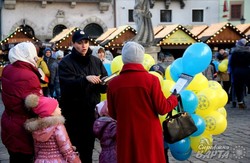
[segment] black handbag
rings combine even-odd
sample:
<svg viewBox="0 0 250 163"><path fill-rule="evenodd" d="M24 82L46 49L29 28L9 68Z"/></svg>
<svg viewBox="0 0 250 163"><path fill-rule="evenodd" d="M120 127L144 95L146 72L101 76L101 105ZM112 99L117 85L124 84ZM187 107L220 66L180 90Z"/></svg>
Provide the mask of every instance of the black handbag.
<svg viewBox="0 0 250 163"><path fill-rule="evenodd" d="M168 113L168 114L162 124L163 128L163 131L164 139L166 142L171 144L181 140L189 136L195 132L196 130L197 132L197 128L192 118L189 114L189 113L184 111L183 108L180 94L178 97L178 104L177 109L178 113L176 115L172 115L172 111Z"/></svg>

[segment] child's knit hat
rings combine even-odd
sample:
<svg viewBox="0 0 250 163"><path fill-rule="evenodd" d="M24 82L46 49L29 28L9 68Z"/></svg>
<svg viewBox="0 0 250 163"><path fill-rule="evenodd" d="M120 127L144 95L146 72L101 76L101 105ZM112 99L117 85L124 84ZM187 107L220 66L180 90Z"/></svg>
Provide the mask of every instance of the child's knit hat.
<svg viewBox="0 0 250 163"><path fill-rule="evenodd" d="M101 102L96 105L96 109L97 109L99 115L102 116L108 115L108 109L107 104L107 100L105 100Z"/></svg>
<svg viewBox="0 0 250 163"><path fill-rule="evenodd" d="M29 94L25 99L25 105L28 109L32 109L32 111L40 117L42 118L45 117L51 116L51 115L55 110L57 108L58 104L57 100L53 98L43 96L39 96L35 94Z"/></svg>

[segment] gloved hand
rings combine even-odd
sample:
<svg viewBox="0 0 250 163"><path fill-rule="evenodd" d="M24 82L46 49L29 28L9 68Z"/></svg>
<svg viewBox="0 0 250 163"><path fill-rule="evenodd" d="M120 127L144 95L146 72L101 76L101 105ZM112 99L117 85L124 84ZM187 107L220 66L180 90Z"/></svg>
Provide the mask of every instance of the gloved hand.
<svg viewBox="0 0 250 163"><path fill-rule="evenodd" d="M177 96L178 94L177 95L177 91L178 90L174 89L171 95L173 95Z"/></svg>

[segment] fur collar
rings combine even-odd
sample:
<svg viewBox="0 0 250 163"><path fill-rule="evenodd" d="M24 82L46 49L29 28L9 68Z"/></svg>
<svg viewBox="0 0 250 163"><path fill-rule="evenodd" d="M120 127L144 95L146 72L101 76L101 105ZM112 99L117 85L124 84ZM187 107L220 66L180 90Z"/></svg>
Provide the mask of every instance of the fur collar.
<svg viewBox="0 0 250 163"><path fill-rule="evenodd" d="M25 129L31 132L42 129L47 128L51 126L62 124L66 123L65 122L65 118L62 116L49 116L51 117L39 118L33 118L26 120L26 122L24 124Z"/></svg>

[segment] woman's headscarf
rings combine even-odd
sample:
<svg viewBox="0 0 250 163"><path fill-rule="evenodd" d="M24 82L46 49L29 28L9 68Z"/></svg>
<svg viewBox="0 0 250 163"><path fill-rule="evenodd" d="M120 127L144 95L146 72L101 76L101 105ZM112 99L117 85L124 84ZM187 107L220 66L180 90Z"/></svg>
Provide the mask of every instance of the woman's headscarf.
<svg viewBox="0 0 250 163"><path fill-rule="evenodd" d="M35 67L37 67L36 58L37 60L37 52L34 44L30 42L23 42L16 45L12 48L10 49L8 57L11 64L17 61L21 61L26 62L31 64Z"/></svg>

